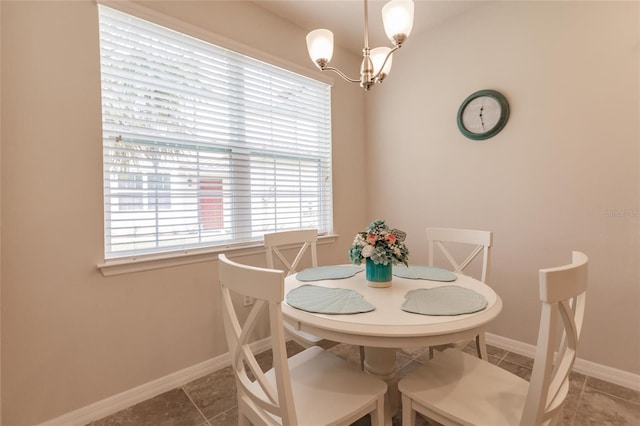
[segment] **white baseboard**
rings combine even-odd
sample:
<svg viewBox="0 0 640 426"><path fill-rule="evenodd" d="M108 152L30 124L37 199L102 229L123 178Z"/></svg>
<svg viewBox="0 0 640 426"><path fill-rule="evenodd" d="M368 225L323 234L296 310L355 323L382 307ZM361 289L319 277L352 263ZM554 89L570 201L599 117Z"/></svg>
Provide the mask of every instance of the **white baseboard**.
<svg viewBox="0 0 640 426"><path fill-rule="evenodd" d="M185 384L230 365L230 355L226 353L131 389L42 423L38 426L82 426L158 395ZM574 371L634 390L640 391L640 375L627 372L598 364L585 360L577 359L574 366ZM535 354L535 346L514 340L487 333L486 342L494 346L525 356L533 358ZM257 353L267 350L269 343L268 338L251 344L253 351Z"/></svg>
<svg viewBox="0 0 640 426"><path fill-rule="evenodd" d="M42 423L38 426L82 426L163 393L221 369L229 366L231 362L229 353L224 354L192 366L112 396ZM251 344L252 349L256 354L265 350L269 347L269 339L264 339Z"/></svg>
<svg viewBox="0 0 640 426"><path fill-rule="evenodd" d="M612 383L640 392L640 375L609 367L589 361L577 358L575 362L573 370L579 373L583 374ZM488 333L486 335L486 343L527 357L534 358L536 346Z"/></svg>

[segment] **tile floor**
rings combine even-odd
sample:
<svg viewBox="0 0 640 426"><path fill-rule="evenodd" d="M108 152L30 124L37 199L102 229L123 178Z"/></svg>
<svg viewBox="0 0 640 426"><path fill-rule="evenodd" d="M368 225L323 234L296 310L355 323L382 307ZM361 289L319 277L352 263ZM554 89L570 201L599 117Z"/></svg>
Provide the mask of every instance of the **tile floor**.
<svg viewBox="0 0 640 426"><path fill-rule="evenodd" d="M229 368L225 368L92 423L86 426L231 426L237 424L237 413L234 381ZM570 426L596 425L605 426L640 425L640 393L623 387L577 373L572 373L570 391L565 407L565 425ZM532 362L529 358L494 347L488 347L491 362L526 379L530 378ZM400 378L427 359L426 348L399 351L397 359ZM357 347L343 344L338 344L327 349L354 364L359 365L359 352ZM271 368L271 352L265 352L259 357L262 368ZM293 354L302 349L296 344L288 341L288 351ZM418 426L433 425L419 415L416 422ZM355 425L361 426L370 425L368 417L359 420ZM401 426L401 417L399 413L393 420L394 426Z"/></svg>

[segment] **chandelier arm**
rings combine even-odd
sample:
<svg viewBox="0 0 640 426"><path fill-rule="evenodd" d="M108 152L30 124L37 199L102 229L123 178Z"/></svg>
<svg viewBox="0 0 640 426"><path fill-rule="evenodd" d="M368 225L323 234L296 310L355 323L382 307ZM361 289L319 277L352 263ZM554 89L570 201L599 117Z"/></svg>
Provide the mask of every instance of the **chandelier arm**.
<svg viewBox="0 0 640 426"><path fill-rule="evenodd" d="M356 83L360 83L361 79L354 79L350 78L338 69L333 67L328 67L326 66L321 69L324 71L332 71L336 73L345 80L351 82Z"/></svg>
<svg viewBox="0 0 640 426"><path fill-rule="evenodd" d="M394 52L398 50L401 46L399 45L395 45L389 52L386 56L380 67L380 68L376 74L372 77L374 80L378 78L382 72L388 60Z"/></svg>

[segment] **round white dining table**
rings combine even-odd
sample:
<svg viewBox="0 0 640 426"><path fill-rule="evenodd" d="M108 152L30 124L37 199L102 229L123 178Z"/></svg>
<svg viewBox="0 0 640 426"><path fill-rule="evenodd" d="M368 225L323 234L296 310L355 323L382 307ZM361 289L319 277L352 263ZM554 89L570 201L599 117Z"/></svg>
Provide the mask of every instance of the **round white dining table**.
<svg viewBox="0 0 640 426"><path fill-rule="evenodd" d="M387 404L385 412L386 424L391 424L391 418L400 406L400 397L397 389L396 352L398 348L421 346L431 346L473 338L498 316L502 308L501 298L486 284L469 276L457 274L455 281L447 282L404 278L393 276L390 287L378 288L369 286L363 270L351 277L345 278L303 282L296 279L297 274L290 275L285 280L285 295L290 291L305 284L333 288L351 289L361 294L375 309L369 312L352 314L323 314L309 312L292 307L285 302L282 305L284 319L296 329L330 340L365 347L365 371L388 382ZM406 312L401 309L406 293L412 290L422 288L429 289L448 285L455 285L470 289L484 296L488 302L486 308L474 313L458 315L425 315Z"/></svg>

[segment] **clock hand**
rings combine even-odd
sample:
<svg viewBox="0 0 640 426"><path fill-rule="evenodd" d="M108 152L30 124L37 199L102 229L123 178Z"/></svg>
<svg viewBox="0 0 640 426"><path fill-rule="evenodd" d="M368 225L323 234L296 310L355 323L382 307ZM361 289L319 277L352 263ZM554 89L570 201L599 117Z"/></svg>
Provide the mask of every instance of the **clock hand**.
<svg viewBox="0 0 640 426"><path fill-rule="evenodd" d="M480 117L481 124L484 130L485 124L484 126L483 115L483 111L484 107L483 105L480 109L479 117Z"/></svg>

